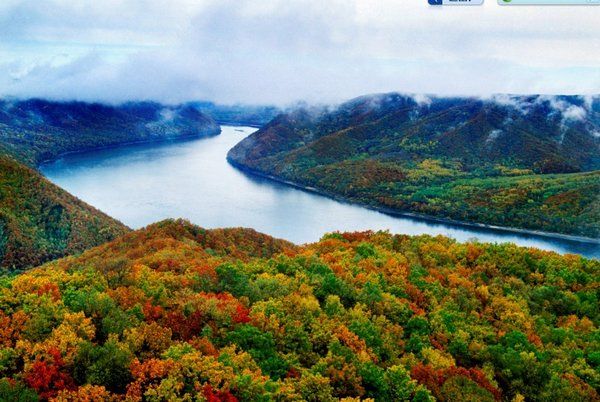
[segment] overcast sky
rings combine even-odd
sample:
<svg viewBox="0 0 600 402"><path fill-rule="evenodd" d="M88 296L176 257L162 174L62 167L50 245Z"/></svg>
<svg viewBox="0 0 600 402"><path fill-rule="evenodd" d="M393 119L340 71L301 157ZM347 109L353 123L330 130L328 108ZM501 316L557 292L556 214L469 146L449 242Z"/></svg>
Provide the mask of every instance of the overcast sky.
<svg viewBox="0 0 600 402"><path fill-rule="evenodd" d="M171 103L202 99L228 103L268 103L287 104L300 100L323 103L335 102L367 93L392 91L450 95L484 95L492 93L600 94L600 7L534 7L498 6L496 0L487 0L484 6L460 7L432 7L424 0L35 0L0 0L0 96L42 97L116 102L149 99Z"/></svg>

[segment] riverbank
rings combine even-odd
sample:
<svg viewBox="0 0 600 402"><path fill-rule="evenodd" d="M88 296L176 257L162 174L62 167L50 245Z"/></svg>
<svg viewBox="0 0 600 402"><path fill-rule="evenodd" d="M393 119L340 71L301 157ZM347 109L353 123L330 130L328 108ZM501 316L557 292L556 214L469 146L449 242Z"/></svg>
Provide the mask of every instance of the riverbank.
<svg viewBox="0 0 600 402"><path fill-rule="evenodd" d="M460 226L468 228L474 228L496 232L512 233L567 241L579 243L594 244L600 245L600 239L557 233L534 230L500 226L473 222L468 222L411 212L406 212L353 200L328 191L290 181L246 167L227 156L227 161L234 167L245 173L277 182L300 190L309 192L320 195L339 202L354 205L358 205L365 208L392 216L414 218L428 221L433 223L437 223Z"/></svg>
<svg viewBox="0 0 600 402"><path fill-rule="evenodd" d="M115 149L120 147L151 144L160 144L194 140L198 139L215 137L222 133L221 126L219 126L219 131L208 134L198 134L188 135L166 138L160 138L144 140L130 141L118 143L102 146L63 152L53 157L35 163L35 167L38 171L43 165L55 162L66 156L110 149Z"/></svg>

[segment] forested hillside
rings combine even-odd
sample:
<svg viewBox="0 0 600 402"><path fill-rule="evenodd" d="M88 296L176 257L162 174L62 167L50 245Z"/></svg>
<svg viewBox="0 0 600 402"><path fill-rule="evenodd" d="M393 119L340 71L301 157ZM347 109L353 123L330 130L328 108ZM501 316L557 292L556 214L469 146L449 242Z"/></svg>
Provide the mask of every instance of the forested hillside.
<svg viewBox="0 0 600 402"><path fill-rule="evenodd" d="M569 96L498 96L488 99L464 98L429 98L386 94L357 98L334 109L320 108L304 108L279 116L263 128L241 142L229 152L228 159L237 166L371 206L388 208L401 212L415 212L442 218L594 237L600 237L600 172L600 98Z"/></svg>
<svg viewBox="0 0 600 402"><path fill-rule="evenodd" d="M10 270L31 267L68 254L77 253L115 238L128 230L124 225L79 200L46 180L37 172L25 166L34 167L43 161L55 159L64 153L83 151L135 142L156 141L189 137L216 135L221 130L214 120L191 106L168 106L147 102L129 103L117 106L78 102L56 102L36 99L26 100L0 100L0 268Z"/></svg>
<svg viewBox="0 0 600 402"><path fill-rule="evenodd" d="M190 105L168 106L150 102L134 102L115 106L103 104L78 102L57 102L35 99L20 101L0 100L0 143L6 151L20 160L33 166L41 162L54 159L66 152L75 152L135 142L156 141L190 137L218 135L220 128L213 119Z"/></svg>
<svg viewBox="0 0 600 402"><path fill-rule="evenodd" d="M566 256L507 244L461 244L444 237L390 235L386 233L327 234L320 242L300 247L245 229L205 230L181 221L165 221L126 235L110 243L14 276L4 276L0 281L0 378L0 400L36 401L40 398L58 401L163 400L253 401L282 400L330 401L335 400L426 401L597 401L600 376L598 289L600 262L573 255Z"/></svg>
<svg viewBox="0 0 600 402"><path fill-rule="evenodd" d="M47 261L69 254L76 253L111 240L129 230L124 225L74 197L65 191L51 183L35 171L6 156L0 155L0 269L5 270L21 269L42 264Z"/></svg>

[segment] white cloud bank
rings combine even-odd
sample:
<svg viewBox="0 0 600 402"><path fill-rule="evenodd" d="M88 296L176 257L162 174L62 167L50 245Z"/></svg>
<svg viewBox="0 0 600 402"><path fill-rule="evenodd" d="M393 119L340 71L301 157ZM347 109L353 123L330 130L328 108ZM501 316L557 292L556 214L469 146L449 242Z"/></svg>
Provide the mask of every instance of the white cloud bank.
<svg viewBox="0 0 600 402"><path fill-rule="evenodd" d="M484 95L495 93L600 94L600 7L499 7L493 0L480 7L430 7L425 0L187 0L174 1L128 0L81 1L55 0L3 0L0 4L0 96L41 97L119 102L136 99L151 99L166 102L206 99L222 102L269 103L285 104L299 100L314 102L335 102L365 93L393 91L450 95Z"/></svg>

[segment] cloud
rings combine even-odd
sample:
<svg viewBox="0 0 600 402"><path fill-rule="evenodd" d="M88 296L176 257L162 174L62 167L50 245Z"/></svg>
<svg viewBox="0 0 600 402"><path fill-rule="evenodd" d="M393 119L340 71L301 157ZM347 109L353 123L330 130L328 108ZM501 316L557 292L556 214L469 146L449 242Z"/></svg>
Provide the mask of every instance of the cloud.
<svg viewBox="0 0 600 402"><path fill-rule="evenodd" d="M585 120L585 119L587 115L587 111L582 107L581 107L573 105L564 110L563 113L564 118L567 120L581 121Z"/></svg>
<svg viewBox="0 0 600 402"><path fill-rule="evenodd" d="M546 96L539 96L536 101L538 103L548 102L551 108L562 115L563 122L572 121L583 121L587 116L588 112L585 107L578 106L559 98L555 96Z"/></svg>
<svg viewBox="0 0 600 402"><path fill-rule="evenodd" d="M600 99L600 97L599 96L589 95L584 95L586 96L582 96L582 98L584 105L585 108L590 111L593 109L594 102Z"/></svg>
<svg viewBox="0 0 600 402"><path fill-rule="evenodd" d="M136 99L152 99L170 103L199 99L227 102L288 104L298 100L313 102L336 102L366 93L395 91L447 95L488 95L492 93L574 93L586 95L600 92L599 62L596 55L600 53L600 32L597 28L598 7L499 7L491 1L480 7L429 8L425 1L367 0L227 0L129 1L109 0L99 3L91 0L74 3L66 0L5 0L0 8L0 95L25 97L40 96L62 99L100 100L115 102ZM573 119L580 110L565 111Z"/></svg>
<svg viewBox="0 0 600 402"><path fill-rule="evenodd" d="M523 114L527 114L533 105L530 100L522 96L518 96L506 94L493 94L490 98L492 102L494 102L499 105L512 107L517 109Z"/></svg>
<svg viewBox="0 0 600 402"><path fill-rule="evenodd" d="M418 105L423 106L429 106L431 105L433 100L430 96L422 94L413 94L412 96L414 100Z"/></svg>
<svg viewBox="0 0 600 402"><path fill-rule="evenodd" d="M494 141L500 137L503 133L503 131L498 129L497 129L490 131L487 138L486 139L486 144L490 147L491 147Z"/></svg>

